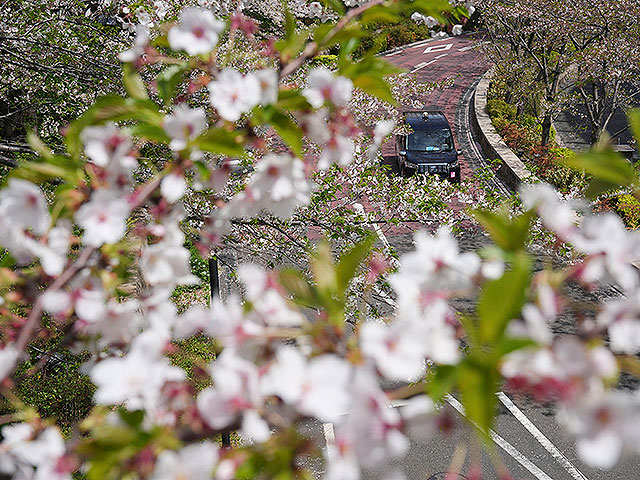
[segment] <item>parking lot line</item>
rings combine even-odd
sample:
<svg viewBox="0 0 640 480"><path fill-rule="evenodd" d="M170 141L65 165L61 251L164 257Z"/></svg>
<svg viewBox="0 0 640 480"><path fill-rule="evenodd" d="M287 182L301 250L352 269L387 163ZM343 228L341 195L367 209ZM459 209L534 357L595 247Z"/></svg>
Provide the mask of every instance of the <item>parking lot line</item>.
<svg viewBox="0 0 640 480"><path fill-rule="evenodd" d="M539 480L554 480L550 477L529 459L493 430L490 430L489 433L492 440L502 449L522 466L526 469ZM447 395L446 400L450 405L462 415L466 417L463 405L451 395Z"/></svg>
<svg viewBox="0 0 640 480"><path fill-rule="evenodd" d="M563 467L575 480L588 480L566 457L553 444L526 416L509 398L504 392L498 392L497 395L500 400L514 416L531 434Z"/></svg>

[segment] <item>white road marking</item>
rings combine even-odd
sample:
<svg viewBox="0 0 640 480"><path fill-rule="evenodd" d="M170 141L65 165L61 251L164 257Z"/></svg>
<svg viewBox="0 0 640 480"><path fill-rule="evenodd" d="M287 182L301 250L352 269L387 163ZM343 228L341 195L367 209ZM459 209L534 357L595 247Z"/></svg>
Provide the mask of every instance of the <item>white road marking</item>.
<svg viewBox="0 0 640 480"><path fill-rule="evenodd" d="M333 423L323 423L323 430L325 438L327 445L330 445L335 443L335 435L334 430Z"/></svg>
<svg viewBox="0 0 640 480"><path fill-rule="evenodd" d="M384 56L391 57L389 56L394 56L400 54L404 52L404 50L398 50L398 51L390 53Z"/></svg>
<svg viewBox="0 0 640 480"><path fill-rule="evenodd" d="M515 417L532 435L563 467L575 480L588 480L553 444L525 415L503 392L498 392L497 395L500 400L509 410Z"/></svg>
<svg viewBox="0 0 640 480"><path fill-rule="evenodd" d="M411 71L411 73L413 73L433 63L437 61L436 59L435 59L428 62L423 62L417 65Z"/></svg>
<svg viewBox="0 0 640 480"><path fill-rule="evenodd" d="M460 48L456 51L460 52L464 52L472 49L474 47L472 46L468 46Z"/></svg>
<svg viewBox="0 0 640 480"><path fill-rule="evenodd" d="M494 431L490 430L490 436L493 441L508 454L513 458L539 480L553 480L530 460L503 438ZM461 414L465 417L465 413L463 405L451 395L447 395L446 399L449 404Z"/></svg>
<svg viewBox="0 0 640 480"><path fill-rule="evenodd" d="M446 51L450 49L453 45L453 43L449 43L441 45L430 46L425 49L423 53L432 53Z"/></svg>
<svg viewBox="0 0 640 480"><path fill-rule="evenodd" d="M385 252L389 258L390 263L396 268L400 266L399 262L396 258L391 255L392 248L388 240L377 223L370 224L373 228L375 232L383 244ZM359 203L354 203L353 206L356 211L360 214L364 215L365 211L363 206Z"/></svg>
<svg viewBox="0 0 640 480"><path fill-rule="evenodd" d="M397 307L397 303L383 290L379 288L376 286L374 286L375 289L377 294L381 296L383 301L394 308Z"/></svg>
<svg viewBox="0 0 640 480"><path fill-rule="evenodd" d="M332 456L331 451L328 447L335 444L335 437L334 428L332 423L322 423L323 430L326 446L326 451L327 457L330 461Z"/></svg>
<svg viewBox="0 0 640 480"><path fill-rule="evenodd" d="M444 57L448 55L448 53L444 53L440 55L439 55L434 58L434 60L436 60L440 58Z"/></svg>

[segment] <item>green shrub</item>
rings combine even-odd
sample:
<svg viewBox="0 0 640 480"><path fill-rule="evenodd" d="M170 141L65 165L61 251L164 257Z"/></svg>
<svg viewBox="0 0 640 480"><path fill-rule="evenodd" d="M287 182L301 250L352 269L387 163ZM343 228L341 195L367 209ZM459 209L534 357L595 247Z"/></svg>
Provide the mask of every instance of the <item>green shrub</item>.
<svg viewBox="0 0 640 480"><path fill-rule="evenodd" d="M337 66L337 59L338 59L337 55L318 55L312 59L309 63L310 66L315 68L318 67L325 67L331 69L335 69Z"/></svg>
<svg viewBox="0 0 640 480"><path fill-rule="evenodd" d="M366 26L365 29L367 36L362 39L360 45L354 52L354 57L357 59L369 51L376 53L402 46L407 44L426 39L431 38L430 29L424 25L418 25L407 16L401 22L394 24L384 24L374 23Z"/></svg>
<svg viewBox="0 0 640 480"><path fill-rule="evenodd" d="M499 119L510 120L515 119L517 110L516 111L516 107L507 103L503 100L498 98L492 98L487 101L486 111L489 116L493 119Z"/></svg>
<svg viewBox="0 0 640 480"><path fill-rule="evenodd" d="M640 228L640 201L632 195L628 193L624 193L617 196L615 203L615 210L621 217L627 227L634 229Z"/></svg>
<svg viewBox="0 0 640 480"><path fill-rule="evenodd" d="M55 370L46 368L37 371L31 375L26 375L27 371L38 363L36 356L29 361L23 363L17 370L14 376L17 380L15 391L24 403L34 407L40 416L44 418L54 418L64 433L69 432L71 425L87 416L93 405L92 400L95 388L88 376L80 373L79 369L86 357L78 356L64 355L64 361Z"/></svg>

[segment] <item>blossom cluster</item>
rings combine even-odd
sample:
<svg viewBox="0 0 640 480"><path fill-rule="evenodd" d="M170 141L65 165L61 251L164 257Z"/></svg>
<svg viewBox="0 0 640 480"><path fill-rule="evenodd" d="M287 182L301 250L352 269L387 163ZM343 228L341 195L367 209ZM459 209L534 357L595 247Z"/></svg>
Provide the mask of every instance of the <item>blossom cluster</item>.
<svg viewBox="0 0 640 480"><path fill-rule="evenodd" d="M196 284L185 232L199 250L211 255L236 223L254 225L297 215L312 201L314 185L342 171L340 188L361 188L357 169L371 167L385 138L393 132L395 121L387 118L365 123L356 110L364 88L376 80L372 72L356 74L347 67L312 67L295 79L282 74L297 33L291 32L286 46L260 45L261 61L249 69L221 59L220 43L234 24L251 43L253 24L240 17L243 5L223 1L181 10L162 39L173 54L164 54L149 43L154 21L136 9L140 25L133 47L121 53L129 97L106 97L67 129L68 156L57 155L36 143L43 158L16 172L0 192L0 242L16 266L0 270L2 328L0 386L7 394L16 365L25 359L24 349L51 322L64 330L64 347L88 354L84 369L96 387L93 412L65 441L56 427L18 412L1 429L0 472L20 478L69 479L77 471L149 478L274 478L286 473L268 468L300 468L307 455L322 456L325 479L357 479L368 469L384 470L391 479L403 474L389 467L407 454L411 440L436 436L448 415L422 388L439 370L469 372L469 350L519 390L559 402L561 420L578 438L578 453L595 466L611 467L625 451L637 453L639 393L621 393L607 388L618 372L616 357L640 353L640 282L630 262L639 257L637 234L625 230L617 216L584 214L584 207L562 201L548 185L533 186L521 191L522 204L562 241L571 242L582 257L567 269L536 274L531 284L523 245L504 247L495 255L463 251L448 224L414 234L414 251L393 259L372 255L366 238L335 260L329 245L318 241L309 258L307 275L289 268L277 273L247 261L234 270L241 287L226 298L179 312L171 298L176 288ZM604 280L614 281L627 295L604 304L593 319L580 324L581 337L555 338L550 325L564 311L563 283L574 280L588 287ZM170 360L177 343L204 334L217 347L216 359L191 373L206 379L198 391L185 371ZM349 290L355 284L372 291L383 283L392 298L393 312L350 325ZM497 327L482 301L514 278L523 302ZM335 439L325 447L297 430L311 419L335 424ZM209 200L198 231L189 231L186 196L198 190ZM31 181L50 172L76 183L49 191ZM451 304L454 299L479 297L473 319L462 318ZM503 343L524 338L523 347L502 356L476 336ZM234 181L230 165L236 153L251 160L251 172ZM237 430L243 443L237 449L219 448L211 438ZM168 158L143 171L148 144L159 144ZM263 460L271 449L286 451L293 460L285 466ZM164 71L158 79L145 86L141 72L154 61ZM139 292L125 293L132 270L139 272ZM412 386L409 393L383 390L382 385L397 382ZM311 206L305 230L323 220ZM394 185L416 196L416 180ZM453 185L437 185L432 188L452 199ZM363 208L348 206L365 223L372 218ZM400 409L391 405L395 394L409 397ZM221 16L233 4L238 9L228 24ZM325 209L342 209L333 193ZM103 449L111 448L118 465L111 465ZM345 1L345 7L367 7L365 2ZM388 261L397 267L382 280ZM280 144L280 149L266 149L269 141ZM364 187L364 199L376 195ZM606 332L609 348L600 340Z"/></svg>

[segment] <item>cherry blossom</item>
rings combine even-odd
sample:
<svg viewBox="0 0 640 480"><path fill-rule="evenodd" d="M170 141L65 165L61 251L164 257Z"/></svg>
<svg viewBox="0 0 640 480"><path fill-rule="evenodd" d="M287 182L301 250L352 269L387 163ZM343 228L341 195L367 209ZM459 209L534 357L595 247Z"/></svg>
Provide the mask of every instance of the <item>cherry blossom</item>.
<svg viewBox="0 0 640 480"><path fill-rule="evenodd" d="M216 360L210 368L215 387L209 387L200 392L197 399L198 411L206 423L214 429L222 429L231 425L241 417L242 421L241 431L248 437L252 438L256 441L264 441L269 435L269 429L265 421L255 414L254 409L260 407L262 403L259 387L259 374L255 364L237 356L232 350L226 349Z"/></svg>
<svg viewBox="0 0 640 480"><path fill-rule="evenodd" d="M118 56L119 60L123 62L134 62L141 58L145 51L145 49L149 42L149 29L142 25L137 25L135 29L136 35L134 45L129 49L122 51Z"/></svg>
<svg viewBox="0 0 640 480"><path fill-rule="evenodd" d="M226 68L220 72L216 80L211 81L208 86L210 99L211 103L221 117L228 121L235 121L239 119L242 114L250 110L260 102L262 93L261 82L255 75L248 75L244 76L236 70L230 68Z"/></svg>
<svg viewBox="0 0 640 480"><path fill-rule="evenodd" d="M396 380L415 380L424 374L425 349L424 340L417 332L414 323L402 322L395 322L389 326L380 323L368 322L360 327L360 340L363 353L374 360L381 373L388 378Z"/></svg>
<svg viewBox="0 0 640 480"><path fill-rule="evenodd" d="M436 292L441 291L466 290L473 286L473 277L478 274L481 264L477 254L469 252L461 253L458 246L449 229L442 226L434 236L422 231L417 232L414 238L416 250L402 256L400 272L390 277L390 281L400 296L406 288L411 288L411 284L418 285L424 290Z"/></svg>
<svg viewBox="0 0 640 480"><path fill-rule="evenodd" d="M212 51L218 42L220 34L224 31L226 24L214 16L211 11L194 8L185 8L180 15L180 23L169 30L168 39L170 47L175 51L183 50L191 55L206 54Z"/></svg>
<svg viewBox="0 0 640 480"><path fill-rule="evenodd" d="M46 201L41 189L32 183L25 180L14 178L10 178L6 187L0 191L0 214L7 223L15 228L26 229L30 229L36 234L43 234L49 226L51 220L48 210Z"/></svg>
<svg viewBox="0 0 640 480"><path fill-rule="evenodd" d="M439 412L431 399L425 395L420 395L407 400L405 405L400 408L401 415L406 425L405 429L408 435L412 438L424 441L428 440L438 433L438 424Z"/></svg>
<svg viewBox="0 0 640 480"><path fill-rule="evenodd" d="M318 168L323 169L329 168L334 163L341 165L348 165L353 159L353 155L355 146L352 140L341 135L335 135L328 141L323 150L318 163Z"/></svg>
<svg viewBox="0 0 640 480"><path fill-rule="evenodd" d="M524 388L538 398L545 400L551 397L559 397L566 400L574 398L582 393L594 390L602 389L603 383L615 377L618 372L616 361L610 351L603 347L588 347L577 338L564 336L554 341L550 348L532 349L519 350L508 355L501 367L501 372L516 387Z"/></svg>
<svg viewBox="0 0 640 480"><path fill-rule="evenodd" d="M352 448L360 464L367 468L376 468L395 458L403 457L409 446L409 442L401 431L402 421L400 414L396 409L388 408L383 394L378 385L374 375L371 371L361 368L356 371L352 385L352 407L344 424L338 426L336 433L336 441L339 438Z"/></svg>
<svg viewBox="0 0 640 480"><path fill-rule="evenodd" d="M156 462L153 474L150 479L154 480L197 480L211 477L213 469L218 459L218 447L208 440L202 443L189 445L177 451L165 450L160 454Z"/></svg>
<svg viewBox="0 0 640 480"><path fill-rule="evenodd" d="M311 71L308 77L308 84L303 93L306 98L314 108L321 108L327 100L338 106L342 107L346 106L351 99L353 85L351 80L340 76L336 76L329 70L325 68L318 68Z"/></svg>
<svg viewBox="0 0 640 480"><path fill-rule="evenodd" d="M275 103L278 97L278 75L276 71L271 69L266 68L258 70L254 73L255 77L258 79L260 88L260 98L259 103L263 105L267 105Z"/></svg>
<svg viewBox="0 0 640 480"><path fill-rule="evenodd" d="M146 281L153 286L158 286L172 290L178 284L189 284L198 283L198 278L191 274L189 261L190 257L189 251L183 247L184 235L176 223L168 225L163 239L157 243L144 248L140 261L140 267Z"/></svg>
<svg viewBox="0 0 640 480"><path fill-rule="evenodd" d="M581 460L591 466L603 469L610 469L615 465L624 451L638 453L640 442L640 397L637 392L608 391L599 394L595 393L582 397L559 412L559 418L577 438L577 452Z"/></svg>
<svg viewBox="0 0 640 480"><path fill-rule="evenodd" d="M572 236L571 241L576 248L589 256L586 260L585 268L581 272L582 279L587 282L592 282L599 278L610 278L629 291L637 286L639 280L636 268L631 264L640 257L640 233L635 231L628 231L625 227L620 218L612 213L589 216L584 221L579 232Z"/></svg>
<svg viewBox="0 0 640 480"><path fill-rule="evenodd" d="M84 149L86 154L92 162L101 167L106 167L112 164L117 164L124 161L128 163L130 159L132 160L129 155L133 146L131 139L114 124L111 123L104 126L99 126L87 127L82 131L81 138L84 144ZM134 159L134 164L137 164Z"/></svg>
<svg viewBox="0 0 640 480"><path fill-rule="evenodd" d="M276 395L288 404L293 405L300 413L315 417L324 422L330 422L337 421L339 417L347 411L350 401L348 390L351 380L351 368L348 363L331 354L326 354L315 357L307 361L297 348L289 347L280 347L276 353L275 363L270 366L268 372L261 378L262 386L262 394L267 395Z"/></svg>
<svg viewBox="0 0 640 480"><path fill-rule="evenodd" d="M13 370L17 362L20 353L13 345L9 344L0 349L0 381L4 380Z"/></svg>
<svg viewBox="0 0 640 480"><path fill-rule="evenodd" d="M162 356L162 351L169 339L168 333L156 329L147 331L136 337L132 343L130 352L123 357L112 357L101 361L91 368L90 376L97 388L94 397L96 403L104 405L115 405L123 403L130 409L153 409L158 406L162 387L169 381L180 381L185 378L184 371L177 367L171 366L168 360Z"/></svg>
<svg viewBox="0 0 640 480"><path fill-rule="evenodd" d="M632 355L640 353L640 293L636 291L625 297L618 299L614 299L604 303L602 311L598 315L597 320L599 325L607 327L612 351Z"/></svg>
<svg viewBox="0 0 640 480"><path fill-rule="evenodd" d="M87 246L99 247L106 243L114 243L121 239L126 230L126 220L129 215L130 211L129 203L124 199L107 190L99 190L92 195L89 201L80 207L74 216L76 221L84 230L83 241Z"/></svg>
<svg viewBox="0 0 640 480"><path fill-rule="evenodd" d="M71 479L71 471L55 468L57 461L65 454L65 443L58 429L50 426L38 434L31 425L24 423L16 423L2 428L2 434L3 440L0 444L0 472L10 475L14 478L33 478L37 480L43 480L47 479L62 480Z"/></svg>
<svg viewBox="0 0 640 480"><path fill-rule="evenodd" d="M178 171L173 171L166 175L161 181L160 190L164 198L170 203L174 203L181 199L187 190L187 184L183 174Z"/></svg>
<svg viewBox="0 0 640 480"><path fill-rule="evenodd" d="M304 165L302 161L287 154L269 154L259 161L247 187L251 192L257 211L264 209L270 211L280 218L287 218L292 214L296 207L307 204L310 200L310 188L305 176Z"/></svg>
<svg viewBox="0 0 640 480"><path fill-rule="evenodd" d="M172 150L179 151L185 149L189 140L193 139L201 133L207 128L207 121L204 108L191 108L184 104L180 104L174 108L172 114L166 117L163 123L164 128L171 139L170 146Z"/></svg>

